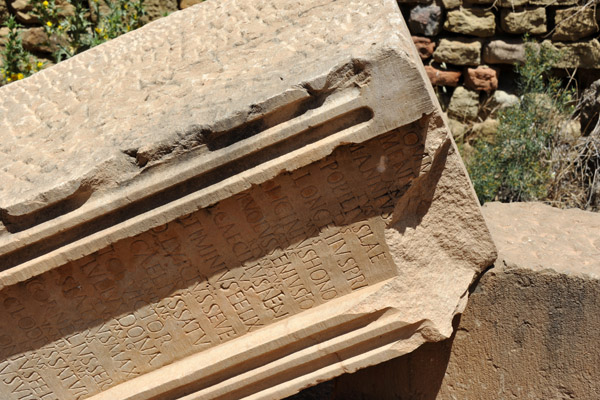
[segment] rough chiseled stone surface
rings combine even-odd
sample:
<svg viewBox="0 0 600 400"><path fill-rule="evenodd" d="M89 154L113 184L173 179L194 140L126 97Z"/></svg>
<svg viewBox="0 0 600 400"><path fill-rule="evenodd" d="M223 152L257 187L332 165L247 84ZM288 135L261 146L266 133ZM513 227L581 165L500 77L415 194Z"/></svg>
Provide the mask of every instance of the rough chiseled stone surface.
<svg viewBox="0 0 600 400"><path fill-rule="evenodd" d="M473 120L476 119L479 109L479 94L475 91L467 89L459 85L455 90L452 96L447 110L448 116L459 121Z"/></svg>
<svg viewBox="0 0 600 400"><path fill-rule="evenodd" d="M408 24L412 33L425 35L426 36L435 36L440 32L442 25L442 19L443 15L441 7L434 3L435 4L423 5L416 5L410 12Z"/></svg>
<svg viewBox="0 0 600 400"><path fill-rule="evenodd" d="M427 60L432 56L435 49L435 42L428 38L424 37L412 36L413 43L414 43L417 50L422 60Z"/></svg>
<svg viewBox="0 0 600 400"><path fill-rule="evenodd" d="M480 41L476 40L460 39L441 39L434 53L433 57L436 62L442 62L459 65L480 65L480 55L482 46Z"/></svg>
<svg viewBox="0 0 600 400"><path fill-rule="evenodd" d="M433 86L448 86L455 87L457 86L462 75L460 71L454 71L439 69L428 65L424 67L430 80Z"/></svg>
<svg viewBox="0 0 600 400"><path fill-rule="evenodd" d="M515 11L507 9L503 9L501 13L501 26L504 31L513 34L523 34L528 33L533 35L546 33L547 29L546 20L546 12L545 8L537 8L533 9L528 9L519 11Z"/></svg>
<svg viewBox="0 0 600 400"><path fill-rule="evenodd" d="M457 324L456 334L451 340L424 346L411 354L350 375L344 375L336 381L334 394L328 398L335 400L382 399L430 399L445 400L460 399L483 400L507 398L526 399L594 399L600 391L600 358L598 333L600 326L600 214L575 210L560 210L538 203L518 203L506 204L492 203L484 205L483 212L499 251L499 258L494 268L488 271L473 289L466 309Z"/></svg>
<svg viewBox="0 0 600 400"><path fill-rule="evenodd" d="M395 0L231 0L204 2L115 39L25 79L0 88L0 375L0 398L84 399L105 400L281 398L321 381L411 352L426 342L449 338L453 319L465 307L470 283L495 259L495 250L473 191L414 44Z"/></svg>
<svg viewBox="0 0 600 400"><path fill-rule="evenodd" d="M452 32L480 37L489 37L494 35L496 25L494 14L488 10L473 8L461 8L457 10L448 11L444 25L445 29Z"/></svg>
<svg viewBox="0 0 600 400"><path fill-rule="evenodd" d="M480 66L476 68L467 68L465 76L465 86L470 89L474 90L483 91L490 93L498 88L498 70L496 69L485 66Z"/></svg>
<svg viewBox="0 0 600 400"><path fill-rule="evenodd" d="M567 43L544 41L541 45L552 46L560 52L561 56L555 64L556 68L571 68L576 67L590 69L596 69L600 68L600 43L597 38L586 42Z"/></svg>
<svg viewBox="0 0 600 400"><path fill-rule="evenodd" d="M482 53L482 62L490 64L511 64L524 62L525 58L525 48L524 43L520 40L513 40L509 41L501 40L493 40L488 43L485 46Z"/></svg>
<svg viewBox="0 0 600 400"><path fill-rule="evenodd" d="M581 130L584 135L588 135L595 131L600 133L598 124L600 109L600 80L593 83L589 88L584 91L581 102Z"/></svg>
<svg viewBox="0 0 600 400"><path fill-rule="evenodd" d="M556 27L552 36L552 40L574 41L591 35L598 32L597 12L594 8L584 7L573 7L566 9L560 9L556 11L555 20Z"/></svg>

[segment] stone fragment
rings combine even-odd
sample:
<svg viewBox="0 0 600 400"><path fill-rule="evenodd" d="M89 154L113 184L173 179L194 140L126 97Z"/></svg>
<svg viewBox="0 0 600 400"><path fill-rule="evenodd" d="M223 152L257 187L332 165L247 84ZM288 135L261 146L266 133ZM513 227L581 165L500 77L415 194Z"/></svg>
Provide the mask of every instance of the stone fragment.
<svg viewBox="0 0 600 400"><path fill-rule="evenodd" d="M529 0L529 4L535 6L546 6L544 7L553 6L561 6L576 5L578 2L578 0Z"/></svg>
<svg viewBox="0 0 600 400"><path fill-rule="evenodd" d="M180 4L180 8L183 9L190 7L194 5L199 4L205 1L206 0L181 0Z"/></svg>
<svg viewBox="0 0 600 400"><path fill-rule="evenodd" d="M0 28L4 22L5 21L7 20L10 15L8 10L6 0L0 0Z"/></svg>
<svg viewBox="0 0 600 400"><path fill-rule="evenodd" d="M527 5L529 2L529 0L498 0L496 3L498 6L513 9L523 6Z"/></svg>
<svg viewBox="0 0 600 400"><path fill-rule="evenodd" d="M461 86L460 86L455 89L448 106L447 113L449 117L462 122L465 121L471 121L476 119L479 111L479 95L476 91L469 90Z"/></svg>
<svg viewBox="0 0 600 400"><path fill-rule="evenodd" d="M584 7L573 7L566 9L560 9L556 10L555 21L556 26L552 38L553 40L574 41L591 35L598 32L598 24L596 20L596 11L594 8Z"/></svg>
<svg viewBox="0 0 600 400"><path fill-rule="evenodd" d="M586 136L590 134L595 130L600 129L600 126L598 125L600 109L600 80L594 82L591 86L584 91L581 101L581 109L580 113L581 129L582 134Z"/></svg>
<svg viewBox="0 0 600 400"><path fill-rule="evenodd" d="M493 116L497 114L497 112L505 108L515 105L519 103L519 99L516 95L507 93L507 92L500 90L496 90L492 95L489 100L487 105L490 110L490 115Z"/></svg>
<svg viewBox="0 0 600 400"><path fill-rule="evenodd" d="M550 46L559 51L561 56L555 64L555 68L575 68L596 69L600 68L600 43L596 38L588 41L572 43L554 42L546 40L541 45Z"/></svg>
<svg viewBox="0 0 600 400"><path fill-rule="evenodd" d="M411 352L425 342L442 340L452 335L452 318L466 306L469 285L495 259L495 250L461 160L396 3L386 0L307 0L291 4L286 0L208 1L159 20L15 83L0 88L0 317L0 399L12 399L15 388L30 398L111 400L284 398L309 385Z"/></svg>
<svg viewBox="0 0 600 400"><path fill-rule="evenodd" d="M462 139L469 129L468 125L456 120L449 118L448 120L448 124L454 138L454 139L458 141Z"/></svg>
<svg viewBox="0 0 600 400"><path fill-rule="evenodd" d="M34 16L29 12L34 8L29 0L16 0L11 3L11 7L13 8L16 13L17 20L24 24L34 24L39 23L38 18ZM67 0L56 0L56 5L59 10L58 15L62 17L74 15L75 7Z"/></svg>
<svg viewBox="0 0 600 400"><path fill-rule="evenodd" d="M459 65L468 65L475 66L480 64L481 42L477 40L461 39L441 39L433 55L434 60L439 63L447 63Z"/></svg>
<svg viewBox="0 0 600 400"><path fill-rule="evenodd" d="M462 0L442 0L442 3L445 9L453 9L461 6L462 4Z"/></svg>
<svg viewBox="0 0 600 400"><path fill-rule="evenodd" d="M483 140L490 142L493 142L499 127L499 121L492 118L488 118L481 122L474 123L471 129L471 137Z"/></svg>
<svg viewBox="0 0 600 400"><path fill-rule="evenodd" d="M487 5L494 4L494 1L496 0L465 0L465 3L471 5Z"/></svg>
<svg viewBox="0 0 600 400"><path fill-rule="evenodd" d="M427 4L431 3L431 0L398 0L397 3L400 4Z"/></svg>
<svg viewBox="0 0 600 400"><path fill-rule="evenodd" d="M43 52L50 53L57 50L59 48L54 44L50 43L49 38L42 27L33 27L35 28L24 29L21 35L22 43L25 50L32 52Z"/></svg>
<svg viewBox="0 0 600 400"><path fill-rule="evenodd" d="M460 71L442 70L429 65L425 66L425 70L433 86L448 86L455 87L458 85L461 75L462 75Z"/></svg>
<svg viewBox="0 0 600 400"><path fill-rule="evenodd" d="M482 57L482 61L487 64L506 64L523 63L525 60L525 44L520 40L493 40L484 46Z"/></svg>
<svg viewBox="0 0 600 400"><path fill-rule="evenodd" d="M479 66L476 68L467 68L465 76L465 86L472 90L489 92L496 90L498 87L498 71L497 69L484 66Z"/></svg>
<svg viewBox="0 0 600 400"><path fill-rule="evenodd" d="M444 24L444 28L449 31L461 34L482 37L489 37L494 35L495 29L495 17L493 12L485 9L471 8L459 8L461 9L449 11Z"/></svg>
<svg viewBox="0 0 600 400"><path fill-rule="evenodd" d="M426 60L431 57L435 49L435 42L428 38L424 37L412 36L412 39L422 60Z"/></svg>
<svg viewBox="0 0 600 400"><path fill-rule="evenodd" d="M539 34L546 33L547 29L546 24L546 12L545 8L541 7L542 8L528 9L520 11L515 11L508 9L503 9L501 12L501 27L505 32L513 34L522 34L526 33L533 34Z"/></svg>
<svg viewBox="0 0 600 400"><path fill-rule="evenodd" d="M146 18L149 22L163 17L169 14L178 10L178 0L144 0L144 6L146 13ZM182 0L182 3L189 1L190 0ZM187 3L184 5L189 6Z"/></svg>
<svg viewBox="0 0 600 400"><path fill-rule="evenodd" d="M484 400L514 397L520 399L593 399L600 390L600 338L597 334L600 329L600 236L600 214L573 209L561 210L538 203L487 203L482 209L499 251L499 260L473 288L467 307L457 324L456 334L449 340L425 345L413 353L337 379L331 400L384 399L431 399L446 400L457 399Z"/></svg>
<svg viewBox="0 0 600 400"><path fill-rule="evenodd" d="M408 24L412 34L421 34L427 36L434 36L440 33L442 21L442 9L436 3L425 5L418 5L411 9Z"/></svg>

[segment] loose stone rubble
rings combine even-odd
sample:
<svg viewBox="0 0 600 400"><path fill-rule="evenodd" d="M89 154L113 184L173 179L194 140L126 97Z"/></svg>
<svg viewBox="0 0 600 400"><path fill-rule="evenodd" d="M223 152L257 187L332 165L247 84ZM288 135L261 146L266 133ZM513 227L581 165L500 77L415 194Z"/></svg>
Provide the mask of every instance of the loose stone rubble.
<svg viewBox="0 0 600 400"><path fill-rule="evenodd" d="M44 399L272 399L292 394L303 387L411 352L424 342L443 340L452 334L452 319L466 304L468 286L495 259L495 251L477 202L414 45L394 0L210 1L155 22L16 83L0 88L0 221L0 398L35 396Z"/></svg>

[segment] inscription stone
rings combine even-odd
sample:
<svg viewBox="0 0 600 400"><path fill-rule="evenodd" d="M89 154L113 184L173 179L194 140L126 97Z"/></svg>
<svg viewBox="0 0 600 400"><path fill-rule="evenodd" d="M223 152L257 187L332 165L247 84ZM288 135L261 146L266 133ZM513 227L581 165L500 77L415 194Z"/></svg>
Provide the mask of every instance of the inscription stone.
<svg viewBox="0 0 600 400"><path fill-rule="evenodd" d="M0 266L0 397L8 399L227 399L284 397L317 382L410 352L424 342L450 337L452 317L464 308L468 286L496 255L469 182L398 7L394 1L209 1L175 14L19 82L0 88L0 161Z"/></svg>

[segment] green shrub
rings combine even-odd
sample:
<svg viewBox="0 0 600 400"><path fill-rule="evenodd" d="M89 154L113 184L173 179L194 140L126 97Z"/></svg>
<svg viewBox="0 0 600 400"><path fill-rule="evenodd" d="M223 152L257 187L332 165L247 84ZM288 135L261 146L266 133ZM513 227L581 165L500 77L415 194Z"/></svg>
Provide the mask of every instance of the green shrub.
<svg viewBox="0 0 600 400"><path fill-rule="evenodd" d="M28 52L23 47L18 29L21 27L12 15L4 24L9 30L4 50L0 54L0 59L2 66L0 69L0 86L14 81L22 79L36 72L45 65L40 61L38 61Z"/></svg>
<svg viewBox="0 0 600 400"><path fill-rule="evenodd" d="M479 139L475 144L473 153L467 162L467 166L481 204L487 201L496 200L505 202L538 200L546 197L551 186L552 176L551 153L561 127L573 112L573 90L562 88L560 80L549 75L552 66L560 55L551 47L536 44L525 38L525 63L515 66L518 77L517 84L520 97L520 103L502 110L499 115L499 127L496 137L489 141Z"/></svg>
<svg viewBox="0 0 600 400"><path fill-rule="evenodd" d="M97 0L91 1L91 9L87 7L88 3L82 0L67 0L69 4L73 6L74 11L65 16L61 16L61 10L56 4L55 0L30 0L33 8L33 13L41 22L49 39L57 48L53 55L56 62L73 56L104 42L117 37L127 32L141 27L145 11L142 0L102 0L102 4Z"/></svg>

